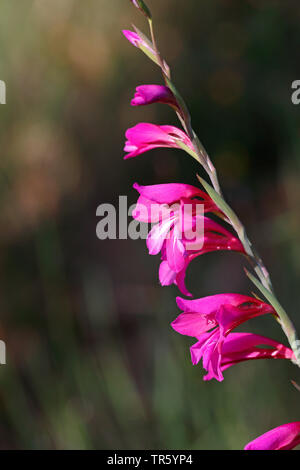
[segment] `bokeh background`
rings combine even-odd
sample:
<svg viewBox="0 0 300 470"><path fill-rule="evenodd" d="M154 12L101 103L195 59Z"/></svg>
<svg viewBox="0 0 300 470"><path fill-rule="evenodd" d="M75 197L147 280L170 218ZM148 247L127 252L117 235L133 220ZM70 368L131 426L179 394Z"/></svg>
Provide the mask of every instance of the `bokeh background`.
<svg viewBox="0 0 300 470"><path fill-rule="evenodd" d="M125 0L2 0L0 8L0 78L7 83L7 105L0 105L0 234L0 336L7 344L7 364L0 367L0 449L239 449L256 436L279 424L300 419L300 394L289 382L291 378L300 382L299 370L285 361L262 361L240 364L226 372L223 384L202 382L203 368L192 366L188 352L193 340L176 334L169 325L178 313L175 301L176 287L160 288L157 277L159 257L148 257L144 240L99 240L96 236L96 208L103 202L118 205L118 195L128 195L130 205L137 200L132 183L151 184L177 181L196 184L195 173L202 170L182 150L159 149L124 163L123 158L124 131L139 121L177 124L171 109L160 105L131 109L129 103L137 84L162 82L158 68L122 37L121 31L135 24L146 32L144 17ZM299 221L300 108L291 103L291 82L300 78L299 53L300 3L289 0L149 0L161 51L171 67L175 82L190 107L194 126L217 168L227 199L238 212L269 269L279 298L300 330L299 306L300 302L299 281L300 268ZM249 293L252 287L243 274L243 262L238 254L220 253L201 256L189 268L186 282L196 297L225 292ZM243 328L286 342L278 325L269 317L250 321Z"/></svg>

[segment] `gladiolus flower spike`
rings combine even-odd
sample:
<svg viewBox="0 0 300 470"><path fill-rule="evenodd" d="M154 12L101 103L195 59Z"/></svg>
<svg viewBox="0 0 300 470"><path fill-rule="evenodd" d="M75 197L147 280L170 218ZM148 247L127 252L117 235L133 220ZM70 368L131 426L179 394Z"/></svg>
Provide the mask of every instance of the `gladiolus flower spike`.
<svg viewBox="0 0 300 470"><path fill-rule="evenodd" d="M136 47L140 49L161 68L164 85L142 85L137 87L131 106L142 106L155 103L165 103L175 110L183 129L170 125L158 125L150 123L140 123L126 131L125 159L133 158L153 149L162 148L179 148L192 156L201 164L208 176L210 183L199 177L206 192L188 184L174 183L145 186L133 184L140 195L132 215L137 221L153 224L147 238L147 247L150 255L161 254L159 280L162 285L175 284L184 295L191 296L185 285L185 273L190 262L201 254L221 250L236 251L246 256L255 272L256 277L246 270L248 277L268 303L255 297L231 293L212 295L191 301L177 296L177 304L182 312L170 325L178 333L196 338L197 342L190 347L191 359L194 365L202 361L206 374L203 380L215 379L221 383L225 370L241 362L259 359L287 359L300 366L300 343L291 320L275 296L268 271L254 249L239 218L224 199L220 187L216 170L213 164L192 127L190 114L184 101L171 80L170 69L159 52L155 38L151 13L143 0L131 0L132 4L147 17L151 40L135 27L135 31L123 30L125 37ZM246 445L245 450L282 450L291 449L300 444L300 421L280 426L265 433ZM250 319L269 313L277 319L291 346L287 347L275 340L257 334L232 331ZM233 228L234 234L211 217L212 213L229 224Z"/></svg>

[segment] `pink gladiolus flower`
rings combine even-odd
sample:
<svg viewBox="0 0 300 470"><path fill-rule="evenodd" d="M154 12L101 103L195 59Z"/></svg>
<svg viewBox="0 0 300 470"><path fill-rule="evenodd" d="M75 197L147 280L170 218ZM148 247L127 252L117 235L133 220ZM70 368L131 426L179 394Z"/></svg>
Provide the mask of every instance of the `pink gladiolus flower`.
<svg viewBox="0 0 300 470"><path fill-rule="evenodd" d="M234 237L230 232L213 220L202 215L207 212L221 213L219 209L206 193L195 187L184 184L166 184L147 186L140 186L136 183L133 187L141 194L132 215L134 219L144 222L155 224L147 237L148 254L155 255L161 251L163 261L160 268L159 277L162 285L168 285L174 282L184 294L189 295L184 285L184 273L190 261L201 254L218 249L234 249L242 252L243 248L239 240Z"/></svg>
<svg viewBox="0 0 300 470"><path fill-rule="evenodd" d="M137 204L132 214L134 218L142 222L155 223L163 219L162 214L165 212L162 210L168 206L174 207L175 204L180 204L181 201L191 204L194 210L199 203L204 207L204 212L213 212L220 213L219 209L208 195L207 193L198 188L188 184L178 183L172 183L142 186L136 183L133 186L140 194Z"/></svg>
<svg viewBox="0 0 300 470"><path fill-rule="evenodd" d="M201 350L199 354L203 361L203 367L208 373L210 378L214 377L219 381L223 381L223 376L221 368L222 354L223 345L226 337L232 330L242 323L254 317L269 313L277 314L273 308L269 305L255 298L238 294L220 294L193 300L187 300L177 297L177 305L184 311L171 324L174 330L184 335L195 337L201 342ZM202 334L209 332L210 332L202 338Z"/></svg>
<svg viewBox="0 0 300 470"><path fill-rule="evenodd" d="M178 108L176 100L173 94L170 89L166 86L158 85L141 85L136 88L135 95L130 104L134 106L138 106L145 105L155 103L164 103L170 105L176 109Z"/></svg>
<svg viewBox="0 0 300 470"><path fill-rule="evenodd" d="M220 368L222 372L232 366L240 362L257 359L292 359L294 355L291 349L276 341L266 337L249 333L229 333L226 337L223 344ZM190 348L192 363L195 365L199 363L203 355L203 346L211 333L204 333L199 337L199 341ZM202 378L205 380L210 380L215 377L209 373ZM260 347L263 345L270 346L270 348Z"/></svg>
<svg viewBox="0 0 300 470"><path fill-rule="evenodd" d="M161 126L148 123L140 123L126 131L126 136L127 140L125 144L124 151L129 153L123 158L126 159L135 157L152 149L161 147L174 148L180 148L178 141L182 142L194 153L194 148L188 136L181 130L173 126L165 125L161 125Z"/></svg>
<svg viewBox="0 0 300 470"><path fill-rule="evenodd" d="M245 446L245 450L290 450L294 448L300 444L300 421L282 425L271 430L265 433L249 443Z"/></svg>

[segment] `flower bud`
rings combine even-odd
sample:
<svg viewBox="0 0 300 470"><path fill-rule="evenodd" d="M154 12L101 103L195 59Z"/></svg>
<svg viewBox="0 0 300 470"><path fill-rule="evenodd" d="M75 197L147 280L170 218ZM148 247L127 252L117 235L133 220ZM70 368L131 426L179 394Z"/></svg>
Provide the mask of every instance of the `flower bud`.
<svg viewBox="0 0 300 470"><path fill-rule="evenodd" d="M143 0L130 0L132 4L142 12L147 18L147 19L151 20L152 16L151 17L151 13L149 9Z"/></svg>

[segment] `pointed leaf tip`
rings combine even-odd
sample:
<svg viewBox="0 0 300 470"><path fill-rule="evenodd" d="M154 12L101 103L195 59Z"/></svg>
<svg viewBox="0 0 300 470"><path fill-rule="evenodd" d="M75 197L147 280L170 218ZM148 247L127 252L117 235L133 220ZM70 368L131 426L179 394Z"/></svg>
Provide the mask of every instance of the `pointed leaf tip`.
<svg viewBox="0 0 300 470"><path fill-rule="evenodd" d="M151 20L152 18L152 16L150 10L146 4L143 0L130 0L133 5L137 8L145 15L147 19Z"/></svg>

